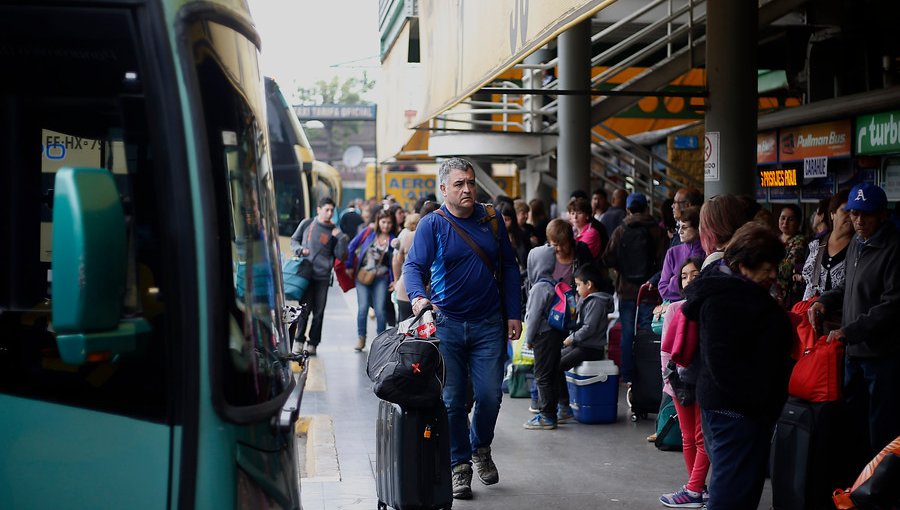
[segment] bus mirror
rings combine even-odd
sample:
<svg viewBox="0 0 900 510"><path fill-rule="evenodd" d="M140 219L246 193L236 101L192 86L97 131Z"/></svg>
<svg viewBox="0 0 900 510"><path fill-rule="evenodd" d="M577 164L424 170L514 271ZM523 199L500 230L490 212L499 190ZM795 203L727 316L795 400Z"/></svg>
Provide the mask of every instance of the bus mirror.
<svg viewBox="0 0 900 510"><path fill-rule="evenodd" d="M62 361L71 364L82 364L91 360L106 359L114 355L136 351L138 334L149 330L149 325L142 319L120 320L126 281L127 256L125 218L113 177L108 170L97 168L65 168L58 170L55 178L53 210L51 307L53 328L57 334L57 343Z"/></svg>

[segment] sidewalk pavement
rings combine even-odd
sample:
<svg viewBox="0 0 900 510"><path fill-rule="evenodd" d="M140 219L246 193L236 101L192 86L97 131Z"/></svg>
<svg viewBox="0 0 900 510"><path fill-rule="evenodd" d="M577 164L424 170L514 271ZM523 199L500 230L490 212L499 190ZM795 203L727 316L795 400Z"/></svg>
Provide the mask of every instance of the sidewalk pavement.
<svg viewBox="0 0 900 510"><path fill-rule="evenodd" d="M610 425L561 424L557 431L526 431L521 425L533 415L528 411L529 399L512 399L504 395L492 450L500 475L500 483L485 487L475 478L473 482L474 500L454 502L453 507L463 510L481 508L496 510L534 508L658 510L664 508L658 500L661 494L674 491L686 482L687 476L681 452L661 452L645 439L655 430L655 420L629 421L623 390L620 395L618 421ZM367 349L361 353L352 351L356 341L356 302L354 293L343 294L336 285L329 293L322 342L310 366L311 373L300 411L303 416L312 416L311 436L307 438L307 477L300 480L304 510L375 509L377 505L374 477L375 451L375 424L378 403L365 372ZM771 492L767 481L759 509L770 509ZM374 321L369 320L369 338L374 337Z"/></svg>

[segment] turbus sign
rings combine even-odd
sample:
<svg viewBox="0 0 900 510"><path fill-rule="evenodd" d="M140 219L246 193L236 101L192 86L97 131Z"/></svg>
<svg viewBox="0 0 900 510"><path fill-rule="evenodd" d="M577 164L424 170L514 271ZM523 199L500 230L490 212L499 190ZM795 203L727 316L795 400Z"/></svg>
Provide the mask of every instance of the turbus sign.
<svg viewBox="0 0 900 510"><path fill-rule="evenodd" d="M857 155L871 155L900 152L900 110L869 115L863 115L856 118L856 129Z"/></svg>

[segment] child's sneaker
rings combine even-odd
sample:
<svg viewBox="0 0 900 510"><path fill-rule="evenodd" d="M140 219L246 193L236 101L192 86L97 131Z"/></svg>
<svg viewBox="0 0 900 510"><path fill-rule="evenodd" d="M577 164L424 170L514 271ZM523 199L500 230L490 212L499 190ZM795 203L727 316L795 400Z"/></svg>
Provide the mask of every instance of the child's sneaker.
<svg viewBox="0 0 900 510"><path fill-rule="evenodd" d="M541 414L537 414L529 420L523 425L525 429L534 430L551 430L557 428L557 424L556 420L551 419Z"/></svg>
<svg viewBox="0 0 900 510"><path fill-rule="evenodd" d="M560 405L557 412L557 423L562 423L566 422L571 421L574 417L573 411L569 405L564 406Z"/></svg>
<svg viewBox="0 0 900 510"><path fill-rule="evenodd" d="M540 406L538 401L536 400L531 400L531 403L529 408L529 412L536 414L540 413Z"/></svg>
<svg viewBox="0 0 900 510"><path fill-rule="evenodd" d="M666 494L660 497L660 501L664 506L672 508L702 508L704 504L702 494L694 493L697 496L694 495L683 486L680 490L670 494Z"/></svg>

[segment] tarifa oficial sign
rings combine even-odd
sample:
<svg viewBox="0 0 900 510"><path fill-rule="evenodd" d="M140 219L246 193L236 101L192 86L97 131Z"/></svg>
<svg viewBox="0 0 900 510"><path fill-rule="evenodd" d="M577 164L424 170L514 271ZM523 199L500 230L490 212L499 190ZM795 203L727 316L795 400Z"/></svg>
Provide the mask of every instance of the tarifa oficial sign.
<svg viewBox="0 0 900 510"><path fill-rule="evenodd" d="M760 184L762 188L775 187L797 186L797 169L793 168L779 168L781 169L765 170L760 171Z"/></svg>

